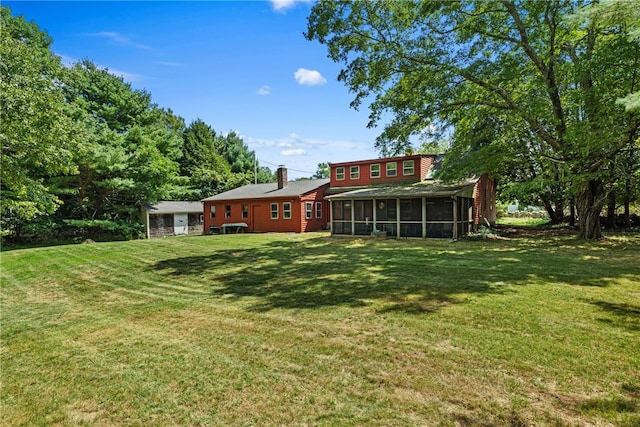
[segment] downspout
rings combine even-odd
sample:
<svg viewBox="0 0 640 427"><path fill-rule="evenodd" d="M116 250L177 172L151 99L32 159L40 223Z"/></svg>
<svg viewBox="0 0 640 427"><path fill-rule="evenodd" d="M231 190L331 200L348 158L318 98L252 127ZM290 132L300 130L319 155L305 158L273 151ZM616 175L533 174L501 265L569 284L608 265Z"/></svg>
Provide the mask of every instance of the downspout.
<svg viewBox="0 0 640 427"><path fill-rule="evenodd" d="M457 216L457 205L458 203L457 196L452 196L453 202L453 239L456 240L458 239Z"/></svg>

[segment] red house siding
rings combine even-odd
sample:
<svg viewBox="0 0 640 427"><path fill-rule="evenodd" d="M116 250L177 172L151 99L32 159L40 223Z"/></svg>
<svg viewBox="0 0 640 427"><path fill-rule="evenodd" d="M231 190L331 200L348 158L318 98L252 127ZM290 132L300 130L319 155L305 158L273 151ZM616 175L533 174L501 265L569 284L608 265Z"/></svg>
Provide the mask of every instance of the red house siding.
<svg viewBox="0 0 640 427"><path fill-rule="evenodd" d="M325 187L298 197L291 197L218 201L204 201L204 229L207 233L212 226L220 227L226 223L247 223L247 231L254 232L300 232L315 231L326 228L329 221L328 210L328 203L324 198ZM277 204L278 219L271 219L271 203ZM284 206L287 202L291 205L291 218L284 218ZM312 203L311 219L306 219L305 202ZM316 202L322 202L322 217L317 219L316 210ZM215 218L211 218L211 206L215 206ZM243 217L243 204L247 207L247 216ZM227 206L230 206L230 215L227 217Z"/></svg>
<svg viewBox="0 0 640 427"><path fill-rule="evenodd" d="M331 188L346 187L360 187L384 183L413 182L417 182L424 179L432 164L435 156L431 155L413 155L409 156L368 160L330 164L330 170ZM403 168L404 161L413 161L413 173L405 175ZM387 176L387 164L395 164L396 166L396 176ZM379 177L371 177L371 165L379 165ZM358 178L351 178L351 167L359 167L359 174ZM341 168L344 170L344 179L338 179L337 171Z"/></svg>
<svg viewBox="0 0 640 427"><path fill-rule="evenodd" d="M489 178L487 174L483 174L474 187L474 224L479 225L485 224L484 218L491 224L495 224L496 218L496 193L495 180Z"/></svg>

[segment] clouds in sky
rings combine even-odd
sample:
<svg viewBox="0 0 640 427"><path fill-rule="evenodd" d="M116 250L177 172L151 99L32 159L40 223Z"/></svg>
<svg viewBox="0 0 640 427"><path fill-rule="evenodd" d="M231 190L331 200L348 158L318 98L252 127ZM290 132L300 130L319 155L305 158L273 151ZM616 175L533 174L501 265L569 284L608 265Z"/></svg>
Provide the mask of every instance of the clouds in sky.
<svg viewBox="0 0 640 427"><path fill-rule="evenodd" d="M310 0L271 0L271 3L274 10L277 11L281 12L287 9L294 7L296 4L301 2L310 3Z"/></svg>
<svg viewBox="0 0 640 427"><path fill-rule="evenodd" d="M256 93L259 95L270 95L271 93L271 87L267 85L263 85Z"/></svg>
<svg viewBox="0 0 640 427"><path fill-rule="evenodd" d="M133 41L127 37L117 32L107 31L101 31L103 32L90 33L89 36L100 37L105 38L115 43L122 45L145 50L152 50L149 46L139 43Z"/></svg>
<svg viewBox="0 0 640 427"><path fill-rule="evenodd" d="M312 86L316 86L326 84L327 80L316 70L309 70L304 68L300 68L294 73L294 77L300 85Z"/></svg>

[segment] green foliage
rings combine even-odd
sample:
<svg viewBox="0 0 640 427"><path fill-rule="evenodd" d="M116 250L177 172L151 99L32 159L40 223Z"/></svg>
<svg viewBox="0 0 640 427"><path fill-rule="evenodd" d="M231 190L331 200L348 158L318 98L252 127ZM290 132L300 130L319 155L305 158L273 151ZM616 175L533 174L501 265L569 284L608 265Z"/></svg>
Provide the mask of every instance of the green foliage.
<svg viewBox="0 0 640 427"><path fill-rule="evenodd" d="M76 169L72 161L73 146L77 141L77 126L67 115L63 95L57 82L62 72L61 60L48 50L52 40L33 23L27 23L23 17L12 17L9 8L0 7L0 92L0 140L1 144L0 195L2 199L0 210L2 234L19 233L20 224L31 219L54 212L61 202L49 189L45 181L47 177L61 173L75 173Z"/></svg>

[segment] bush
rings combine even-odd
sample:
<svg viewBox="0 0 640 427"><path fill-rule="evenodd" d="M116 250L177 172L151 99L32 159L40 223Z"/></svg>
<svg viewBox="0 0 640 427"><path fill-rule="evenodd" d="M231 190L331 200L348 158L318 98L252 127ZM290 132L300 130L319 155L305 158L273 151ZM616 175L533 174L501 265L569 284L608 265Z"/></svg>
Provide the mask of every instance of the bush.
<svg viewBox="0 0 640 427"><path fill-rule="evenodd" d="M98 241L129 240L143 237L143 225L139 223L131 223L122 221L104 220L64 220L64 227L63 234L67 235L75 241L81 241L87 239Z"/></svg>

